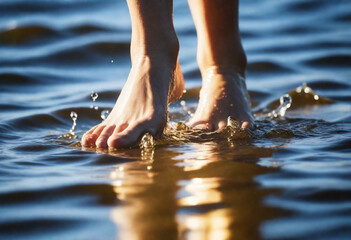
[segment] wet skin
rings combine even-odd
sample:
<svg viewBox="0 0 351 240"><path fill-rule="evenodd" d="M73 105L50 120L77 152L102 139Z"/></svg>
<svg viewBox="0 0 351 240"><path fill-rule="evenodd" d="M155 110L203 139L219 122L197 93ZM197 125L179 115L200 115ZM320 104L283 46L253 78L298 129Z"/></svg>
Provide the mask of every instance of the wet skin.
<svg viewBox="0 0 351 240"><path fill-rule="evenodd" d="M148 132L155 136L162 133L167 121L167 113L168 105L181 97L184 87L184 81L178 61L179 43L174 29L172 15L172 1L144 0L128 0L128 4L132 22L131 60L132 66L129 76L116 103L107 119L86 132L82 138L82 145L103 148L121 148L135 146L144 133ZM189 127L212 131L223 129L226 125L226 121L229 115L242 122L242 128L252 127L254 123L244 79L246 64L246 56L241 44L238 26L238 2L230 0L208 1L190 0L189 4L196 27L198 38L198 47L197 58L203 81L199 104L194 116L188 123Z"/></svg>

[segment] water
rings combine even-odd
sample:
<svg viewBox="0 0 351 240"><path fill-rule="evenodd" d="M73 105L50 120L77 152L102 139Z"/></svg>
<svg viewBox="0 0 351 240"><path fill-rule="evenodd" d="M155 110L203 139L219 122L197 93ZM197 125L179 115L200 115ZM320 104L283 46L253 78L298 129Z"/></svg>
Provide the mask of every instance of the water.
<svg viewBox="0 0 351 240"><path fill-rule="evenodd" d="M82 148L78 142L85 131L102 120L102 112L89 108L92 104L102 110L111 110L129 72L130 21L125 0L44 1L2 0L0 6L0 239L146 239L228 239L350 239L351 231L351 179L350 145L351 133L351 87L350 0L326 1L288 0L284 1L250 0L240 2L240 26L243 44L248 56L247 83L254 113L257 120L254 132L237 129L235 119L229 119L232 124L219 134L191 130L184 124L196 108L201 78L195 61L196 51L196 35L186 1L174 1L174 19L181 46L180 61L186 80L186 92L181 100L171 105L169 115L170 122L163 138L155 137L147 147L110 151ZM77 124L74 130L75 138L60 138L72 128L71 112L77 113ZM287 93L291 98L291 106L282 108L280 100ZM95 102L90 95L92 91L99 94ZM277 117L267 116L275 110ZM283 103L289 103L288 98L283 98Z"/></svg>

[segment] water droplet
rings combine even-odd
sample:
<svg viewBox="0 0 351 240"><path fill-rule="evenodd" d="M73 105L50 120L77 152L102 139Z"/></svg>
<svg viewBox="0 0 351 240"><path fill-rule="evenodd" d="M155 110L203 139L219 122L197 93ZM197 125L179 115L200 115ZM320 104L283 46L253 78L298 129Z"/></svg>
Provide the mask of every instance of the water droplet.
<svg viewBox="0 0 351 240"><path fill-rule="evenodd" d="M290 95L288 94L286 94L280 97L280 106L276 109L271 112L274 117L284 117L286 113L286 110L291 107L292 99Z"/></svg>
<svg viewBox="0 0 351 240"><path fill-rule="evenodd" d="M71 140L71 139L75 139L76 137L75 133L76 123L78 116L79 115L75 112L73 110L70 114L70 116L73 122L72 126L69 132L63 135L63 138Z"/></svg>
<svg viewBox="0 0 351 240"><path fill-rule="evenodd" d="M76 112L72 111L70 114L71 119L74 121L76 121L78 116Z"/></svg>
<svg viewBox="0 0 351 240"><path fill-rule="evenodd" d="M105 120L108 116L110 112L108 111L110 110L104 110L101 112L101 116L102 120Z"/></svg>
<svg viewBox="0 0 351 240"><path fill-rule="evenodd" d="M93 91L91 93L91 97L93 101L94 102L95 102L99 95L97 95L99 94ZM91 105L90 108L93 109L98 110L98 106Z"/></svg>
<svg viewBox="0 0 351 240"><path fill-rule="evenodd" d="M304 93L308 93L312 92L312 89L306 85L306 87L304 89Z"/></svg>
<svg viewBox="0 0 351 240"><path fill-rule="evenodd" d="M95 103L95 101L98 97L98 93L97 93L93 91L92 90L91 97L92 99Z"/></svg>
<svg viewBox="0 0 351 240"><path fill-rule="evenodd" d="M291 96L288 94L286 94L280 97L280 103L282 107L290 108L289 107L291 106L292 100Z"/></svg>
<svg viewBox="0 0 351 240"><path fill-rule="evenodd" d="M185 107L186 105L186 101L182 100L180 103L181 106Z"/></svg>
<svg viewBox="0 0 351 240"><path fill-rule="evenodd" d="M155 145L153 136L149 133L145 133L141 140L139 145L141 149L150 149L154 148Z"/></svg>
<svg viewBox="0 0 351 240"><path fill-rule="evenodd" d="M78 116L77 112L71 111L70 116L73 122L72 126L69 132L61 136L64 139L71 140L76 138L77 137L75 133L76 123Z"/></svg>
<svg viewBox="0 0 351 240"><path fill-rule="evenodd" d="M286 113L286 110L291 107L292 101L292 99L290 95L288 94L286 94L280 97L280 106L273 110L269 113L265 116L267 116L271 118L284 117Z"/></svg>

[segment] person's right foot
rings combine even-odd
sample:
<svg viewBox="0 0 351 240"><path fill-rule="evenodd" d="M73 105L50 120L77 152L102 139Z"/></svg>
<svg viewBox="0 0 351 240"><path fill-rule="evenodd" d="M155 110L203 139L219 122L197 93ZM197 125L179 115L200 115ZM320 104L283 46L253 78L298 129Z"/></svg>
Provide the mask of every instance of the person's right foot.
<svg viewBox="0 0 351 240"><path fill-rule="evenodd" d="M242 122L241 128L252 128L254 125L254 120L251 113L249 96L248 95L244 78L239 74L234 71L224 70L217 67L212 67L203 72L203 82L198 106L194 115L190 120L188 124L191 128L213 131L220 130L227 126L227 120L230 115L238 121Z"/></svg>
<svg viewBox="0 0 351 240"><path fill-rule="evenodd" d="M132 68L130 74L126 83L122 90L120 95L108 118L85 133L82 139L82 146L95 146L99 148L123 148L135 145L143 134L148 132L154 136L162 132L167 120L167 112L168 104L180 98L183 93L184 85L184 80L177 60L170 62L158 55L153 57L145 56L134 58Z"/></svg>

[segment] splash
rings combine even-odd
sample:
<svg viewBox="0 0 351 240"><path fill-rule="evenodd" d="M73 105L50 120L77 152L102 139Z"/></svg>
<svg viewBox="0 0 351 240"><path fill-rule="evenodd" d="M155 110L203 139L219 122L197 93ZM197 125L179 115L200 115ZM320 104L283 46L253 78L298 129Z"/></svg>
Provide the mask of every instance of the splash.
<svg viewBox="0 0 351 240"><path fill-rule="evenodd" d="M247 140L252 138L252 134L250 130L248 129L243 129L241 128L242 122L237 120L233 117L229 116L227 119L227 126L222 132L222 134L226 135L227 139L228 142L232 142L235 140L245 139Z"/></svg>
<svg viewBox="0 0 351 240"><path fill-rule="evenodd" d="M188 131L191 129L183 122L176 122L175 125L175 130L180 131Z"/></svg>
<svg viewBox="0 0 351 240"><path fill-rule="evenodd" d="M280 97L280 106L272 111L273 112L268 113L268 117L275 118L281 117L285 117L286 111L287 109L291 107L292 99L290 95L288 94L286 94Z"/></svg>
<svg viewBox="0 0 351 240"><path fill-rule="evenodd" d="M72 129L71 127L70 133L75 134L75 132L74 132L76 127L76 123L78 116L79 115L75 112L73 110L70 114L70 116L73 122Z"/></svg>
<svg viewBox="0 0 351 240"><path fill-rule="evenodd" d="M303 85L298 87L294 90L290 92L289 93L292 98L293 98L294 102L293 108L299 108L314 105L320 105L331 104L332 102L331 100L324 97L320 96L313 91L306 83L303 83Z"/></svg>
<svg viewBox="0 0 351 240"><path fill-rule="evenodd" d="M295 136L304 136L307 130L305 128L314 128L314 124L304 124L304 129L300 129L299 125L292 127L293 120L285 118L288 109L304 107L311 105L331 103L331 101L314 93L312 89L304 84L277 99L261 110L258 110L255 115L255 129L241 129L242 123L233 117L227 117L227 126L221 131L216 131L212 132L189 128L186 123L178 120L183 120L182 110L190 115L188 102L184 100L179 101L180 109L178 108L178 112L174 114L177 121L168 121L167 125L162 134L156 141L150 133L143 135L139 145L142 155L142 160L152 159L153 154L152 151L155 151L155 145L160 146L174 144L185 144L191 142L199 143L213 141L227 141L231 145L241 144L245 141L251 142L252 140L280 138L291 138ZM75 129L77 116L72 113L71 117L74 123L70 132L64 135L66 139L72 139L76 138L74 131ZM110 110L103 110L100 115L102 120L107 119ZM98 98L98 94L93 92L91 96L94 102ZM267 112L263 109L269 109Z"/></svg>
<svg viewBox="0 0 351 240"><path fill-rule="evenodd" d="M75 135L75 131L77 123L78 114L76 113L77 112L71 111L70 116L73 122L72 126L69 132L61 136L62 138L70 140L73 139L77 138L76 133Z"/></svg>
<svg viewBox="0 0 351 240"><path fill-rule="evenodd" d="M152 163L154 158L155 146L155 141L153 137L150 133L145 133L140 142L139 146L141 150L141 160L145 162Z"/></svg>
<svg viewBox="0 0 351 240"><path fill-rule="evenodd" d="M149 149L153 149L155 146L155 142L153 136L149 133L145 133L141 140L139 145L140 149L145 150Z"/></svg>
<svg viewBox="0 0 351 240"><path fill-rule="evenodd" d="M95 102L99 95L97 94L99 93L97 93L93 91L92 91L91 95L90 95L93 101L94 102ZM98 106L91 105L90 108L93 109L98 110Z"/></svg>

